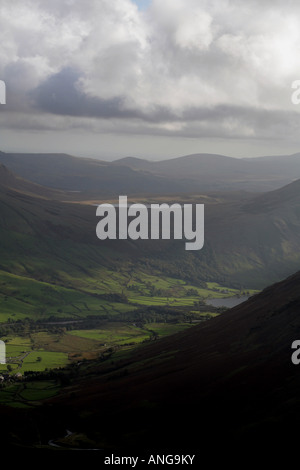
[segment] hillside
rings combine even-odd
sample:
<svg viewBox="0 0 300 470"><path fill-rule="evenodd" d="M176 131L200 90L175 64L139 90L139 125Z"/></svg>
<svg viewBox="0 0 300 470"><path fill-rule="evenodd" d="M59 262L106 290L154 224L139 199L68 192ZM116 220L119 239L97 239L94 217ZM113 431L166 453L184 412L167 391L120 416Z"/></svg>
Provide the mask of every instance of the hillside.
<svg viewBox="0 0 300 470"><path fill-rule="evenodd" d="M216 192L210 195L188 196L186 202L205 202L205 242L203 250L186 253L183 242L175 240L139 240L101 241L96 238L95 230L97 221L95 207L90 204L62 202L68 200L68 193L44 188L15 176L2 166L0 170L1 240L1 269L20 275L29 275L35 279L63 284L72 282L70 276L92 278L103 268L114 270L124 268L129 262L133 273L142 270L153 274L157 272L194 283L210 281L228 285L259 288L283 278L296 270L300 259L300 224L299 220L300 202L299 181L273 192L255 196L245 193L230 193L230 197Z"/></svg>
<svg viewBox="0 0 300 470"><path fill-rule="evenodd" d="M260 195L257 197L253 198L251 202L245 204L244 208L250 212L255 212L260 211L269 212L278 208L278 206L293 206L299 198L300 190L300 178L290 184L276 190Z"/></svg>
<svg viewBox="0 0 300 470"><path fill-rule="evenodd" d="M16 175L7 169L6 165L0 164L0 191L7 190L11 190L36 197L49 198L62 198L62 193L56 190L53 190L31 182L24 179Z"/></svg>
<svg viewBox="0 0 300 470"><path fill-rule="evenodd" d="M240 203L235 203L211 206L206 218L207 224L207 233L206 238L208 246L213 249L219 262L223 267L223 272L230 272L236 280L240 274L241 278L259 282L267 275L270 283L285 277L298 269L300 260L298 255L300 247L300 193L299 189L300 179L282 188L254 197ZM273 273L273 277L268 277L268 273Z"/></svg>
<svg viewBox="0 0 300 470"><path fill-rule="evenodd" d="M65 430L70 429L90 445L107 449L145 448L175 450L199 447L199 440L206 450L217 445L241 445L245 441L257 446L267 435L279 445L288 427L291 440L299 423L299 381L296 367L291 362L291 344L300 334L300 273L265 290L248 301L214 319L203 322L203 298L208 295L220 295L225 287L264 287L271 280L278 280L298 269L300 260L300 201L299 180L277 190L257 195L241 192L181 195L180 202L205 202L205 247L197 252L186 252L181 241L129 240L100 242L95 235L96 220L95 206L85 203L66 202L66 193L26 181L0 165L0 302L2 331L18 331L19 337L12 339L22 351L29 349L31 357L26 370L42 370L49 366L68 365L67 371L44 373L43 386L33 381L32 390L14 385L0 397L6 403L12 400L25 407L24 415L3 408L5 434L2 443L9 439L18 445L36 446L65 435ZM25 416L30 428L14 428L21 416ZM52 396L49 386L55 389L53 397L40 406L41 399ZM132 352L130 348L145 341L149 342ZM172 332L189 327L186 331L170 336ZM201 321L200 326L192 326L194 321ZM195 432L194 421L199 429Z"/></svg>
<svg viewBox="0 0 300 470"><path fill-rule="evenodd" d="M61 396L51 400L52 410L64 410L58 422L93 437L96 442L124 450L133 445L140 449L200 449L223 448L227 446L245 446L248 450L262 448L267 453L277 445L282 446L286 443L292 446L298 441L297 430L300 423L300 403L299 399L300 379L298 368L291 363L292 341L299 339L300 323L300 272L286 280L270 287L239 306L208 322L136 350L129 356L95 367L75 381ZM79 417L84 409L84 417Z"/></svg>

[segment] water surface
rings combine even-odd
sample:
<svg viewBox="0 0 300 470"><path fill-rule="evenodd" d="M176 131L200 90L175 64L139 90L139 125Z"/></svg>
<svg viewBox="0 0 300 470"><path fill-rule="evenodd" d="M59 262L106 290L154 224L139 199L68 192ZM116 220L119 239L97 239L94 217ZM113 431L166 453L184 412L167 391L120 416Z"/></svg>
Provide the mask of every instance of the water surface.
<svg viewBox="0 0 300 470"><path fill-rule="evenodd" d="M231 308L236 306L245 301L250 297L248 296L239 296L241 297L233 296L235 297L219 298L210 298L206 299L206 304L216 307L224 307Z"/></svg>

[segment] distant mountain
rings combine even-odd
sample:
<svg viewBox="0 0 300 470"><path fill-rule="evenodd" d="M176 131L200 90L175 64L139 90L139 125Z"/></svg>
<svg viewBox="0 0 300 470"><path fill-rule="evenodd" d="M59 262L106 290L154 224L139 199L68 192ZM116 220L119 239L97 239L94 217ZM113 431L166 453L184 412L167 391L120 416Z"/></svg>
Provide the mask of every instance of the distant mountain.
<svg viewBox="0 0 300 470"><path fill-rule="evenodd" d="M153 193L157 194L175 191L182 191L183 187L178 183L166 180L165 178L149 174L144 174L125 166L117 166L111 163L91 159L79 158L64 154L4 154L3 151L0 155L0 162L13 172L21 177L41 185L61 190L95 193L100 196L117 196L121 194Z"/></svg>
<svg viewBox="0 0 300 470"><path fill-rule="evenodd" d="M187 196L186 201L190 203L205 202L205 240L203 249L199 251L187 252L182 240L108 240L104 242L97 239L95 231L97 221L95 207L91 204L72 203L72 193L50 189L24 180L14 175L3 166L0 166L0 233L1 237L0 254L0 267L18 274L24 273L24 269L33 276L41 277L41 266L47 266L50 256L52 269L43 269L43 280L57 278L64 272L74 269L74 253L76 252L76 276L83 268L92 275L103 264L114 269L120 265L130 262L138 269L159 272L195 283L209 281L235 286L261 288L272 282L278 281L298 269L300 262L300 194L298 181L278 190L256 196L245 193L232 193L228 196L215 192L208 197L204 194L200 197ZM20 259L26 259L26 263L20 263ZM183 195L181 201L185 202Z"/></svg>
<svg viewBox="0 0 300 470"><path fill-rule="evenodd" d="M144 243L145 247L145 254L150 264L162 267L166 270L172 268L180 276L184 277L188 272L190 276L204 275L206 280L216 279L225 286L228 281L237 285L260 288L284 278L297 270L300 265L300 179L282 188L256 196L238 193L227 199L216 192L213 199L201 200L205 206L205 237L204 246L202 250L187 254L182 244L178 242L170 243L164 248L155 253L152 249L153 245ZM197 202L197 198L191 198L190 201Z"/></svg>
<svg viewBox="0 0 300 470"><path fill-rule="evenodd" d="M206 238L207 248L212 250L220 267L220 271L230 273L231 278L244 280L248 284L254 283L264 285L263 278L273 282L288 275L297 270L300 265L300 179L282 188L257 196L240 203L218 204L207 207L206 216Z"/></svg>
<svg viewBox="0 0 300 470"><path fill-rule="evenodd" d="M300 153L292 156L254 158L250 159L240 159L211 154L197 154L156 162L130 157L111 162L75 157L64 154L9 154L0 152L0 162L19 176L42 185L62 190L89 192L111 196L121 194L135 195L140 194L174 194L192 192L225 191L240 190L262 192L276 189L287 184L300 177Z"/></svg>
<svg viewBox="0 0 300 470"><path fill-rule="evenodd" d="M276 446L285 451L297 444L300 421L300 366L295 366L291 360L293 340L300 339L300 271L289 278L266 289L261 293L218 317L180 333L139 348L116 361L99 364L80 377L58 397L51 400L52 421L59 412L60 425L67 424L94 438L97 444L105 442L107 446L123 450L134 446L144 452L148 449L197 449L202 458L207 452L228 450L231 454L237 448L247 449L250 455L263 451L269 458Z"/></svg>
<svg viewBox="0 0 300 470"><path fill-rule="evenodd" d="M271 156L267 156L255 158L256 163L261 167L263 171L269 170L272 165L276 173L282 172L283 175L288 176L292 176L293 172L296 172L296 175L298 175L300 162L300 153L294 153L296 154L289 155ZM250 157L242 160L244 160L249 162L254 161Z"/></svg>
<svg viewBox="0 0 300 470"><path fill-rule="evenodd" d="M114 166L125 166L136 170L155 171L157 164L156 162L153 162L139 158L133 157L127 157L113 161Z"/></svg>
<svg viewBox="0 0 300 470"><path fill-rule="evenodd" d="M252 158L239 159L215 154L195 154L157 162L151 162L135 158L126 158L115 161L114 164L124 165L134 169L144 170L154 174L174 179L179 178L182 183L190 184L193 189L196 183L206 190L239 189L244 189L250 191L265 191L277 188L290 182L296 178L300 178L300 153L291 156Z"/></svg>

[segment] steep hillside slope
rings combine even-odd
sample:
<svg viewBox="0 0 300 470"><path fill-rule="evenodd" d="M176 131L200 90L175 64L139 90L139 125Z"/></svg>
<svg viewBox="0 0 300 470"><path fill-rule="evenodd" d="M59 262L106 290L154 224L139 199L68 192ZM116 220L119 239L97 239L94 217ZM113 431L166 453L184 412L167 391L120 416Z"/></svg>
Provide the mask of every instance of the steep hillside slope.
<svg viewBox="0 0 300 470"><path fill-rule="evenodd" d="M114 269L129 262L134 269L142 267L145 271L153 270L193 282L206 281L217 281L224 284L232 283L246 287L259 288L283 278L296 270L300 261L300 201L299 180L281 189L252 198L249 194L242 197L239 192L227 199L217 193L213 197L187 198L188 203L205 202L205 238L204 249L197 251L185 251L184 242L179 240L112 240L100 241L96 236L96 209L93 205L63 202L59 199L67 199L66 193L45 188L28 182L15 176L3 166L0 169L0 187L1 253L0 264L2 268L16 274L29 274L47 280L68 277L75 267L77 272L82 270L93 276L99 267L104 266Z"/></svg>
<svg viewBox="0 0 300 470"><path fill-rule="evenodd" d="M100 365L78 379L59 397L51 401L54 410L63 410L60 421L95 438L96 442L123 449L133 446L143 449L197 449L200 453L208 448L220 449L226 446L244 445L255 452L260 446L266 451L274 450L274 446L286 444L293 446L298 440L297 432L300 422L300 380L299 369L291 362L292 342L300 338L300 272L286 280L270 287L239 306L210 321L137 350L129 357Z"/></svg>

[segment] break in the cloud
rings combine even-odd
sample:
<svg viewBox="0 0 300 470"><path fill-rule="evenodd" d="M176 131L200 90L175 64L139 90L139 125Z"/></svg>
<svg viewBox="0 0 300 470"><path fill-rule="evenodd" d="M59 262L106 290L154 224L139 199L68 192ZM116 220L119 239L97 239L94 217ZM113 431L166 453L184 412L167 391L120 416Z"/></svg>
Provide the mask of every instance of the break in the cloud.
<svg viewBox="0 0 300 470"><path fill-rule="evenodd" d="M291 104L291 82L300 77L300 5L297 1L211 0L152 0L146 8L145 2L126 0L0 0L0 77L6 81L8 96L5 111L1 108L0 121L2 128L17 129L88 129L99 132L157 135L173 135L185 137L208 136L227 138L282 138L297 139L300 116L298 108Z"/></svg>

